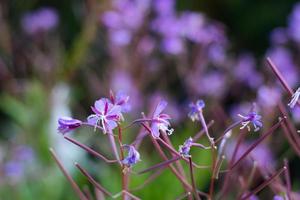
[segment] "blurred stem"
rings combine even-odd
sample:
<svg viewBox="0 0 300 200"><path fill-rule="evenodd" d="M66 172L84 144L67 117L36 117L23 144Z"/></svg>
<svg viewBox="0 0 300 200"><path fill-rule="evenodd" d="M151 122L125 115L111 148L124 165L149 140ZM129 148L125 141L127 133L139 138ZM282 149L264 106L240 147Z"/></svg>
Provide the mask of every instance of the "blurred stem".
<svg viewBox="0 0 300 200"><path fill-rule="evenodd" d="M66 56L64 63L63 71L61 73L61 77L66 77L70 78L74 72L80 65L86 57L87 52L93 40L95 39L96 35L98 20L98 14L99 16L98 9L99 11L98 6L96 1L90 1L89 3L94 4L90 6L91 10L87 11L87 17L85 18L81 33L75 38L73 46L69 53Z"/></svg>

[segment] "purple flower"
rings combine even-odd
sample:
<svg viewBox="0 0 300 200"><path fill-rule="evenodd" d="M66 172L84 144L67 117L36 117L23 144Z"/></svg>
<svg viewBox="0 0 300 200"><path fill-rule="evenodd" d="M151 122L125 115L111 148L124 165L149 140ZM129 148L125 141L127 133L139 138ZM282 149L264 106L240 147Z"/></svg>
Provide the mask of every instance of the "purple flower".
<svg viewBox="0 0 300 200"><path fill-rule="evenodd" d="M298 101L300 96L300 86L292 96L292 98L288 105L290 108L294 108L294 107Z"/></svg>
<svg viewBox="0 0 300 200"><path fill-rule="evenodd" d="M273 198L273 200L284 200L284 198L283 197L279 195L275 195Z"/></svg>
<svg viewBox="0 0 300 200"><path fill-rule="evenodd" d="M110 92L110 100L113 105L121 106L121 112L128 112L130 109L130 105L128 104L129 98L129 96L124 93L119 91L116 95L111 91Z"/></svg>
<svg viewBox="0 0 300 200"><path fill-rule="evenodd" d="M123 148L126 148L128 150L128 154L127 157L125 157L122 161L122 163L128 167L130 167L140 161L140 155L138 151L136 150L134 146L130 145L124 145Z"/></svg>
<svg viewBox="0 0 300 200"><path fill-rule="evenodd" d="M68 117L62 117L58 119L58 125L59 123L58 131L64 135L65 134L70 131L79 127L82 125L82 121Z"/></svg>
<svg viewBox="0 0 300 200"><path fill-rule="evenodd" d="M24 175L24 167L22 163L21 162L12 160L13 161L10 161L6 163L5 162L4 169L4 173L7 177L18 180Z"/></svg>
<svg viewBox="0 0 300 200"><path fill-rule="evenodd" d="M261 86L258 90L258 97L257 97L260 104L267 107L271 107L276 106L281 96L280 91L279 89L275 87Z"/></svg>
<svg viewBox="0 0 300 200"><path fill-rule="evenodd" d="M189 154L191 146L192 146L193 140L191 137L187 139L184 143L184 144L179 146L179 153L184 157L190 157L191 155Z"/></svg>
<svg viewBox="0 0 300 200"><path fill-rule="evenodd" d="M242 127L239 129L244 129L246 126L248 129L249 132L250 130L250 125L249 125L251 122L254 127L254 130L255 132L259 130L263 125L261 120L261 116L256 113L256 112L253 111L251 112L245 116L244 116L240 114L238 116L242 118Z"/></svg>
<svg viewBox="0 0 300 200"><path fill-rule="evenodd" d="M300 20L300 3L296 4L290 16L289 17L289 24L288 31L291 38L297 42L300 42L300 26L299 28Z"/></svg>
<svg viewBox="0 0 300 200"><path fill-rule="evenodd" d="M160 130L170 135L172 134L174 130L171 128L169 128L170 124L168 120L170 120L171 119L169 115L165 114L162 114L162 111L166 108L167 104L167 102L165 101L160 101L155 110L153 115L151 127L151 133L154 138L158 138L160 134Z"/></svg>
<svg viewBox="0 0 300 200"><path fill-rule="evenodd" d="M195 103L191 102L189 106L191 110L190 111L188 114L188 115L191 119L193 121L197 120L198 122L200 119L200 114L201 114L203 109L205 106L205 104L203 100L197 100L197 102Z"/></svg>
<svg viewBox="0 0 300 200"><path fill-rule="evenodd" d="M103 129L103 133L111 132L113 129L117 127L117 123L121 118L121 111L122 107L117 105L113 105L108 98L101 98L101 99L96 101L94 105L94 107L91 107L93 111L95 114L88 116L87 121L88 119L88 124L92 125L96 128L95 129L99 126Z"/></svg>
<svg viewBox="0 0 300 200"><path fill-rule="evenodd" d="M48 31L52 29L57 25L58 21L58 17L57 13L54 9L50 8L42 8L33 12L25 14L22 20L22 26L25 32L31 35L40 32Z"/></svg>

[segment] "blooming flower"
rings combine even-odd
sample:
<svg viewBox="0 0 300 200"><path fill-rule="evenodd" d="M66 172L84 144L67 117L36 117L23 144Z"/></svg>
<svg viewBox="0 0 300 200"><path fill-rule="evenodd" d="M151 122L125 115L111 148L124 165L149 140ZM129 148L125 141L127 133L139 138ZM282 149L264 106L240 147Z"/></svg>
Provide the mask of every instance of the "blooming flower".
<svg viewBox="0 0 300 200"><path fill-rule="evenodd" d="M300 86L292 96L292 98L288 105L291 109L292 108L295 106L299 99L300 95Z"/></svg>
<svg viewBox="0 0 300 200"><path fill-rule="evenodd" d="M130 105L128 104L129 98L129 96L122 92L119 92L115 95L111 90L110 92L110 100L113 105L121 106L121 111L124 112L128 112L130 109Z"/></svg>
<svg viewBox="0 0 300 200"><path fill-rule="evenodd" d="M191 110L190 111L188 114L188 115L191 119L193 121L197 120L198 122L200 119L200 114L205 106L205 104L203 100L199 100L195 103L190 103L189 107L190 107Z"/></svg>
<svg viewBox="0 0 300 200"><path fill-rule="evenodd" d="M88 120L88 124L93 125L96 129L98 125L102 128L104 133L111 132L116 126L117 128L117 122L120 120L121 116L121 111L122 107L117 105L113 105L108 98L101 98L101 99L96 101L94 105L94 107L91 107L93 111L96 114L92 114L86 119Z"/></svg>
<svg viewBox="0 0 300 200"><path fill-rule="evenodd" d="M140 161L140 155L138 151L136 150L134 146L130 145L125 145L122 147L128 149L128 153L127 157L125 157L122 161L123 164L129 167L130 167Z"/></svg>
<svg viewBox="0 0 300 200"><path fill-rule="evenodd" d="M174 130L175 129L169 128L170 124L168 120L170 120L171 119L169 115L165 114L162 114L162 111L166 108L167 104L167 102L165 101L160 101L155 110L153 115L151 127L151 133L153 137L158 138L160 134L159 130L160 130L168 134L169 135L171 135Z"/></svg>
<svg viewBox="0 0 300 200"><path fill-rule="evenodd" d="M187 139L184 143L184 144L179 146L179 153L184 157L190 157L191 155L189 154L191 146L192 146L193 140L191 137Z"/></svg>
<svg viewBox="0 0 300 200"><path fill-rule="evenodd" d="M255 112L250 112L250 113L245 116L244 116L240 114L238 116L242 118L242 127L239 129L244 129L246 126L248 129L249 132L250 130L250 125L248 124L252 123L255 129L254 130L255 132L259 130L263 125L261 120L261 116L259 115Z"/></svg>
<svg viewBox="0 0 300 200"><path fill-rule="evenodd" d="M59 123L58 131L64 135L65 134L70 131L79 127L82 125L82 121L68 117L62 117L58 119L58 125Z"/></svg>

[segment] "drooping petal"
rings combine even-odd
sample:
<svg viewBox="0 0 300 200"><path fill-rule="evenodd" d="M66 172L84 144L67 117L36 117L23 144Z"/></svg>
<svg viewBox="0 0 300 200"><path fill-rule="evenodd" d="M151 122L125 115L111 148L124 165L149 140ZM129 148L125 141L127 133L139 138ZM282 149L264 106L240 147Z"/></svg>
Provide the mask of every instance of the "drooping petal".
<svg viewBox="0 0 300 200"><path fill-rule="evenodd" d="M87 123L93 126L96 126L99 121L99 116L93 114L87 117Z"/></svg>
<svg viewBox="0 0 300 200"><path fill-rule="evenodd" d="M102 98L100 99L96 101L95 100L94 107L99 113L104 114L105 107L107 100L106 98Z"/></svg>
<svg viewBox="0 0 300 200"><path fill-rule="evenodd" d="M152 123L151 128L151 133L154 138L158 138L160 134L159 129L158 123L154 122L156 123Z"/></svg>

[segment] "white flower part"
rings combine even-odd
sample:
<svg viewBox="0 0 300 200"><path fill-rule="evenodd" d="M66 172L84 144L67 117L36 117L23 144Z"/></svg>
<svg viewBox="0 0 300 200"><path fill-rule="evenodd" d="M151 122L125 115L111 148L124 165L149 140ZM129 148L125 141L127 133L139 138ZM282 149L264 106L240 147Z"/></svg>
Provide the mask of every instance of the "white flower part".
<svg viewBox="0 0 300 200"><path fill-rule="evenodd" d="M292 98L290 102L288 104L289 107L292 108L295 106L299 99L300 95L300 86L292 96Z"/></svg>
<svg viewBox="0 0 300 200"><path fill-rule="evenodd" d="M240 129L244 129L246 126L249 132L250 132L251 129L249 123L252 122L248 120L248 121L241 122L242 126L241 125ZM238 114L238 116L245 120L249 119L247 117L240 114Z"/></svg>

